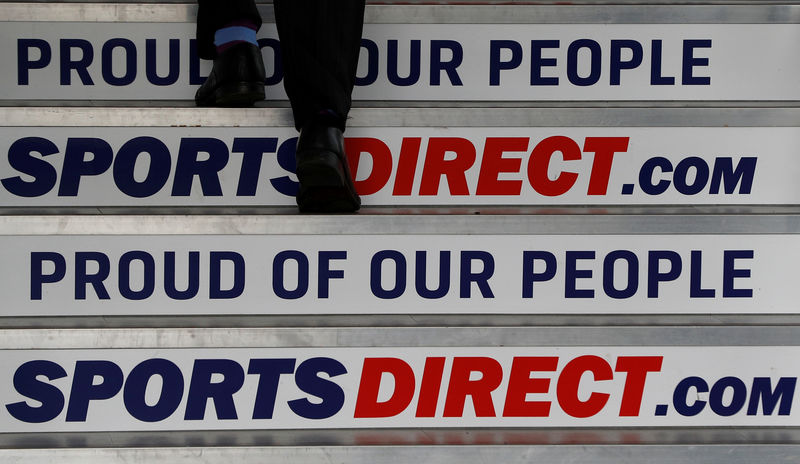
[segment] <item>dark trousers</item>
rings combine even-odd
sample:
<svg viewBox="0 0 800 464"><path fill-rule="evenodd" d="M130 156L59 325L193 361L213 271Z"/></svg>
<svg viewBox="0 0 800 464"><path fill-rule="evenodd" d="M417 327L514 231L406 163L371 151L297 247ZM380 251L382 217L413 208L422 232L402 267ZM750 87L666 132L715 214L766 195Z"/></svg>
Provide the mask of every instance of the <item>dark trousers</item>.
<svg viewBox="0 0 800 464"><path fill-rule="evenodd" d="M284 86L291 102L296 126L299 129L318 118L328 120L330 110L339 116L333 122L343 130L351 105L351 96L354 85L364 17L365 0L274 0L274 8L281 48L281 53L284 72ZM234 21L245 19L251 21L257 26L261 26L261 18L253 0L198 0L199 5L197 30L198 48L201 58L213 59L215 54L213 40L215 31Z"/></svg>

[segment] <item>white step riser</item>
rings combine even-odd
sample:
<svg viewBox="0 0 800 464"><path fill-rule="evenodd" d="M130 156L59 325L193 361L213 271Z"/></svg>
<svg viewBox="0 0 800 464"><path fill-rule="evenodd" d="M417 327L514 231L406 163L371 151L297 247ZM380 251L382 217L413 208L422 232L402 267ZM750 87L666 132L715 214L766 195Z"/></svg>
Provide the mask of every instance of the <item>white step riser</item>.
<svg viewBox="0 0 800 464"><path fill-rule="evenodd" d="M441 5L377 6L368 7L359 77L364 79L354 93L355 100L504 101L648 101L657 100L708 101L742 100L757 101L800 100L800 89L794 77L800 72L800 61L793 49L800 35L797 6L608 6L451 6ZM9 4L0 12L0 60L14 64L0 70L0 99L29 101L70 100L190 100L209 68L190 57L195 7L191 5L63 5ZM270 83L267 98L271 100L285 100L273 50L276 36L274 24L266 24L261 33ZM629 70L623 63L618 84L612 81L612 40L630 40L619 45L641 50L641 63ZM438 60L448 64L457 53L464 59L452 72L432 69L433 47L443 47ZM533 40L559 40L559 45L541 42L544 67L533 66ZM69 70L68 61L80 61L83 51L94 56L85 71ZM419 59L410 59L413 39L420 48ZM168 76L173 66L178 73L156 86L157 76ZM633 60L633 51L625 49L618 60ZM389 54L390 41L397 41L397 56ZM532 75L550 78L551 82L532 82ZM418 79L411 71L411 61L420 68ZM576 75L568 74L569 61L575 62ZM590 49L598 61L594 69L589 60ZM148 64L147 42L150 38L152 48ZM261 10L269 22L269 5ZM177 48L168 54L171 39Z"/></svg>
<svg viewBox="0 0 800 464"><path fill-rule="evenodd" d="M430 206L680 205L792 205L800 203L796 182L800 169L795 154L800 118L797 110L730 109L726 110L622 108L541 108L522 110L445 109L435 110L400 108L392 110L355 109L346 141L358 191L362 193L364 206ZM230 110L210 111L171 109L78 109L0 108L0 115L6 115L6 127L0 127L1 179L0 202L8 207L209 206L293 206L297 183L294 171L295 130L290 127L258 127L291 125L287 110Z"/></svg>
<svg viewBox="0 0 800 464"><path fill-rule="evenodd" d="M308 329L302 338L292 329L157 330L137 329L3 331L3 342L19 348L4 353L3 378L16 380L0 385L7 407L0 415L0 428L7 432L107 432L221 430L444 428L460 429L505 427L507 431L591 427L611 441L636 442L635 433L614 439L603 429L617 427L651 428L728 427L756 428L797 425L796 397L797 328L752 327L748 328L622 328L328 329ZM209 381L202 372L216 372L214 383L227 382L216 401L203 412L196 400ZM267 400L277 395L272 418L253 413L256 399ZM258 383L261 376L280 371L283 378L275 393ZM455 403L461 390L473 391L494 391L491 398L478 393L463 409ZM141 407L142 383L152 377L163 377L165 383L148 387L149 409ZM322 400L302 410L287 402L313 394ZM462 385L468 372L481 373L490 386ZM36 389L30 377L37 374L48 376L50 387ZM308 374L326 371L325 379L308 380ZM513 394L528 390L527 405ZM102 389L99 381L85 385L95 375L105 379ZM46 405L40 408L25 400L32 397ZM380 384L382 393L378 402L373 389ZM677 443L698 442L697 438L676 439ZM539 381L528 385L522 372ZM375 433L377 443L390 437ZM583 394L574 402L578 383ZM24 349L33 342L37 350ZM426 405L416 414L420 401Z"/></svg>

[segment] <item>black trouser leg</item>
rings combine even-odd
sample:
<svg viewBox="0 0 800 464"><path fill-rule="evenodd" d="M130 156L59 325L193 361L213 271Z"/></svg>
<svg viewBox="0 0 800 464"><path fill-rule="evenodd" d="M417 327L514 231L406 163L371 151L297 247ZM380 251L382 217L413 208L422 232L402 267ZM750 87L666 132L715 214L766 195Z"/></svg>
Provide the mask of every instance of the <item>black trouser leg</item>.
<svg viewBox="0 0 800 464"><path fill-rule="evenodd" d="M197 34L198 54L203 59L214 59L216 52L214 44L214 35L217 30L232 22L240 20L247 20L253 22L257 28L261 26L262 21L255 4L254 0L198 0Z"/></svg>
<svg viewBox="0 0 800 464"><path fill-rule="evenodd" d="M291 102L296 126L298 130L313 120L324 110L333 110L339 117L333 122L344 131L345 121L351 106L351 96L354 85L362 32L365 0L274 0L274 8L280 41L284 71L284 85Z"/></svg>

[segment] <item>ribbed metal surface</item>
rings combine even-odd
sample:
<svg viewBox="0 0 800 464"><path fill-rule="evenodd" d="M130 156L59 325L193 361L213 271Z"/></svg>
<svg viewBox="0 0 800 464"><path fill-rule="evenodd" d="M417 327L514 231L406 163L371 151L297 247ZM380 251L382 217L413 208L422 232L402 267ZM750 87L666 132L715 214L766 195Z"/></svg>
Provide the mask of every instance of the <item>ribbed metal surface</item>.
<svg viewBox="0 0 800 464"><path fill-rule="evenodd" d="M241 235L264 234L356 234L361 235L410 234L455 234L462 235L485 234L509 235L518 234L534 235L539 234L567 235L582 234L721 234L800 234L800 215L790 214L757 215L739 214L693 215L673 214L655 215L651 214L533 215L504 214L488 215L453 214L449 215L419 215L405 214L375 215L366 214L348 215L305 215L294 214L262 216L255 215L171 216L133 215L127 216L0 216L0 235L209 235L218 234Z"/></svg>
<svg viewBox="0 0 800 464"><path fill-rule="evenodd" d="M378 108L358 107L351 110L348 127L427 127L566 127L791 127L800 126L800 107L769 108L761 107L742 107L730 108L716 106L704 108L658 107L507 107L491 108L477 106L456 108L406 107ZM66 107L0 107L0 126L15 127L294 127L289 108L206 108Z"/></svg>
<svg viewBox="0 0 800 464"><path fill-rule="evenodd" d="M684 23L699 24L752 23L783 24L800 22L800 5L781 2L764 2L760 5L725 2L695 2L691 4L670 5L659 2L586 2L566 5L562 3L532 2L517 4L505 1L503 6L482 2L454 5L420 2L400 5L384 4L370 4L366 10L365 23L469 23L548 24L571 23L598 23L657 24ZM194 22L196 15L196 4L171 3L156 4L148 3L30 3L6 2L0 10L0 21L75 22ZM262 5L259 9L265 22L275 21L271 5Z"/></svg>
<svg viewBox="0 0 800 464"><path fill-rule="evenodd" d="M579 327L374 327L352 328L209 328L200 329L180 328L140 329L135 328L103 329L0 329L0 349L97 349L180 348L343 347L399 347L432 346L441 347L560 346L794 346L800 339L800 326L701 327Z"/></svg>
<svg viewBox="0 0 800 464"><path fill-rule="evenodd" d="M527 464L533 462L583 462L597 464L669 463L680 464L700 463L709 464L796 463L800 452L800 446L792 445L774 446L613 446L544 446L382 447L308 447L266 448L136 448L132 449L8 450L0 451L0 460L22 464L49 464L56 461L62 464L102 463L107 464L149 464L155 462L169 462L175 464L210 464L236 462L241 464L302 462L310 464L355 463L389 464L423 462L434 464L498 462Z"/></svg>

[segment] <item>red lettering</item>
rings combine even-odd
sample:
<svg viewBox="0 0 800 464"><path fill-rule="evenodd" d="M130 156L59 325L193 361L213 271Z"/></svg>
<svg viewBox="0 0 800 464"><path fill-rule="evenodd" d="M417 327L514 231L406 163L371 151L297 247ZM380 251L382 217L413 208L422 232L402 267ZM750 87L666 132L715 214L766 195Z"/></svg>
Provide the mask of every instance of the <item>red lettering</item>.
<svg viewBox="0 0 800 464"><path fill-rule="evenodd" d="M390 149L383 141L373 138L345 138L345 149L356 189L360 195L370 195L378 192L387 184L392 172L392 155ZM357 174L360 158L362 153L368 153L372 159L372 168L367 178L361 180L357 180Z"/></svg>
<svg viewBox="0 0 800 464"><path fill-rule="evenodd" d="M595 152L588 190L588 195L606 195L614 156L618 152L626 152L628 148L629 137L587 137L584 146L584 152Z"/></svg>
<svg viewBox="0 0 800 464"><path fill-rule="evenodd" d="M531 374L537 371L552 372L557 369L558 357L515 357L512 364L505 404L503 413L503 417L547 417L550 411L551 401L527 401L526 396L530 393L547 393L549 389L550 379L544 378L531 378Z"/></svg>
<svg viewBox="0 0 800 464"><path fill-rule="evenodd" d="M520 173L522 158L503 158L503 153L507 151L512 152L523 152L527 151L529 139L512 137L496 138L491 137L486 140L477 187L476 195L517 195L521 194L522 180L498 180L500 172Z"/></svg>
<svg viewBox="0 0 800 464"><path fill-rule="evenodd" d="M394 184L393 195L398 196L406 196L411 195L418 161L421 142L421 138L418 137L414 138L403 138L398 161L398 166Z"/></svg>
<svg viewBox="0 0 800 464"><path fill-rule="evenodd" d="M354 418L363 418L390 417L397 415L407 408L413 399L415 387L415 379L413 369L405 361L395 358L365 358L362 370L362 374L356 404ZM394 390L391 397L387 400L382 402L377 401L382 379L384 373L392 375L394 379Z"/></svg>
<svg viewBox="0 0 800 464"><path fill-rule="evenodd" d="M559 404L563 411L573 417L584 418L593 416L600 412L606 404L610 396L609 394L592 392L586 401L581 401L578 394L581 379L586 372L592 372L595 381L613 380L613 373L609 364L603 358L588 355L579 357L569 362L562 371L559 377L557 385L557 396Z"/></svg>
<svg viewBox="0 0 800 464"><path fill-rule="evenodd" d="M558 196L568 192L578 179L578 174L573 172L561 172L556 179L551 180L548 174L550 162L554 153L560 151L565 161L571 161L580 160L582 155L580 148L572 139L564 136L552 136L543 140L533 149L528 165L528 178L535 191L546 196Z"/></svg>
<svg viewBox="0 0 800 464"><path fill-rule="evenodd" d="M444 410L444 417L462 417L467 395L471 396L475 412L477 417L495 417L495 412L491 392L498 388L502 381L503 373L502 367L499 362L491 358L483 357L458 357L453 359L453 365ZM480 379L470 380L471 374L474 372L482 374Z"/></svg>
<svg viewBox="0 0 800 464"><path fill-rule="evenodd" d="M469 195L469 191L465 173L476 161L476 150L471 141L461 138L442 137L440 138L433 138L429 140L420 188L420 195L438 195L440 181L442 176L446 177L451 195ZM450 160L445 159L447 153L455 153L455 158Z"/></svg>
<svg viewBox="0 0 800 464"><path fill-rule="evenodd" d="M638 356L627 357L623 356L618 358L614 372L627 372L620 408L619 416L638 416L640 409L646 379L648 372L660 372L662 364L663 357L659 356L648 357Z"/></svg>
<svg viewBox="0 0 800 464"><path fill-rule="evenodd" d="M445 362L445 358L440 357L426 359L423 375L420 388L420 393L416 413L416 417L434 417L438 401L439 393L441 386Z"/></svg>

